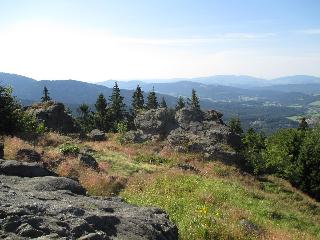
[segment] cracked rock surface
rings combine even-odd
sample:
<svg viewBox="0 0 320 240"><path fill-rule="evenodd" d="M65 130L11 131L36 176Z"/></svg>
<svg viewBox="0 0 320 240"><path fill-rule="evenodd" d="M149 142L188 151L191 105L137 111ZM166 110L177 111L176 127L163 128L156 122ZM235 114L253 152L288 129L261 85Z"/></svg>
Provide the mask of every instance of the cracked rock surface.
<svg viewBox="0 0 320 240"><path fill-rule="evenodd" d="M85 191L77 182L67 178L52 176L43 176L45 170L40 171L42 165L0 160L0 239L113 239L154 239L169 240L178 239L178 232L176 226L169 221L165 212L155 208L144 208L132 206L123 202L120 198L92 197L85 195ZM29 177L16 176L12 173L19 173L20 170L29 171L33 174L24 173L20 175ZM7 171L11 175L6 175Z"/></svg>

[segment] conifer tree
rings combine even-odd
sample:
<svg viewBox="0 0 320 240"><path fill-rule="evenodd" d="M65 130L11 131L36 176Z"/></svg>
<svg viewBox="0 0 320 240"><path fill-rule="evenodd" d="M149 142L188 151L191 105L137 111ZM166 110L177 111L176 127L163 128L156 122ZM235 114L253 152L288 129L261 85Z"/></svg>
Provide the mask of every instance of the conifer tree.
<svg viewBox="0 0 320 240"><path fill-rule="evenodd" d="M121 96L119 87L118 86L117 82L115 82L115 84L113 88L112 94L109 99L109 109L111 120L114 124L124 120L125 115L125 105L123 101L123 97Z"/></svg>
<svg viewBox="0 0 320 240"><path fill-rule="evenodd" d="M158 105L156 94L154 90L154 86L152 90L148 95L147 98L147 103L146 105L147 109L155 109L159 106Z"/></svg>
<svg viewBox="0 0 320 240"><path fill-rule="evenodd" d="M143 93L139 85L138 85L136 89L133 94L132 99L132 108L134 113L135 113L140 110L144 108L144 98Z"/></svg>
<svg viewBox="0 0 320 240"><path fill-rule="evenodd" d="M202 110L200 108L199 99L196 93L195 89L192 89L192 93L190 103L191 108L195 110L200 110L198 111Z"/></svg>
<svg viewBox="0 0 320 240"><path fill-rule="evenodd" d="M77 111L79 115L79 116L77 119L78 122L81 127L81 128L84 132L88 132L94 129L94 125L93 116L92 112L91 112L89 107L87 104L83 103L78 107Z"/></svg>
<svg viewBox="0 0 320 240"><path fill-rule="evenodd" d="M177 111L185 107L185 101L183 97L181 96L180 96L177 101L177 103L175 107L176 112Z"/></svg>
<svg viewBox="0 0 320 240"><path fill-rule="evenodd" d="M241 126L241 122L239 118L240 117L235 117L231 118L229 122L229 126L231 131L232 132L236 134L241 135L243 134L243 130Z"/></svg>
<svg viewBox="0 0 320 240"><path fill-rule="evenodd" d="M303 131L308 129L308 124L305 117L303 117L300 122L299 124L299 128L297 129L302 130L303 130Z"/></svg>
<svg viewBox="0 0 320 240"><path fill-rule="evenodd" d="M46 86L45 86L43 90L43 96L41 98L42 102L46 102L51 100L50 95L49 97L49 92Z"/></svg>
<svg viewBox="0 0 320 240"><path fill-rule="evenodd" d="M107 102L103 94L101 93L98 97L96 102L95 105L96 110L95 117L95 121L96 127L100 129L101 130L107 130L106 122L107 116Z"/></svg>
<svg viewBox="0 0 320 240"><path fill-rule="evenodd" d="M167 104L164 97L161 98L160 107L163 108L167 109Z"/></svg>

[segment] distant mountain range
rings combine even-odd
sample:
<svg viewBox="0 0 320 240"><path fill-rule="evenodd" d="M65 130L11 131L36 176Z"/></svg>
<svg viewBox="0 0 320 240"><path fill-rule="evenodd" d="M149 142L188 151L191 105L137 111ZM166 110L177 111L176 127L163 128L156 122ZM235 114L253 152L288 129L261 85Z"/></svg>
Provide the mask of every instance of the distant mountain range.
<svg viewBox="0 0 320 240"><path fill-rule="evenodd" d="M191 89L195 89L200 98L204 100L217 101L241 101L256 100L273 102L277 102L283 104L298 104L302 101L309 101L313 99L312 94L320 93L320 78L309 76L300 76L286 77L273 80L266 80L243 76L237 77L236 75L234 80L231 80L232 76L216 76L206 80L202 78L194 79L190 81L183 80L177 81L154 83L139 81L122 81L118 83L120 88L125 89L135 89L138 84L141 86L144 91L150 91L154 88L157 92L168 95L189 97L190 95ZM109 81L101 82L99 84L110 87L114 84L114 81L110 80ZM240 84L236 81L243 81L248 83L240 88ZM305 84L301 84L304 78ZM228 79L230 80L223 81L221 79ZM221 78L220 82L216 79Z"/></svg>
<svg viewBox="0 0 320 240"><path fill-rule="evenodd" d="M312 76L306 75L299 75L282 77L269 80L265 79L242 75L218 75L214 76L194 78L185 78L163 79L149 79L141 81L142 80L121 81L122 88L126 89L130 89L134 88L138 84L163 83L186 82L191 82L200 83L208 85L218 85L229 86L248 89L249 88L272 86L292 84L320 84L320 78ZM107 81L97 83L99 84L109 86L114 83L114 80L109 80Z"/></svg>
<svg viewBox="0 0 320 240"><path fill-rule="evenodd" d="M227 122L230 117L239 115L245 128L252 126L265 132L269 132L279 128L296 126L297 123L292 121L292 119L298 119L302 115L319 113L320 109L319 101L320 103L320 78L311 76L299 76L285 77L272 80L268 80L245 76L215 76L211 77L186 79L172 79L172 81L159 80L154 82L146 81L119 81L118 83L126 104L130 106L133 91L139 83L145 95L154 87L159 99L164 96L169 106L175 106L177 96L190 97L192 89L195 89L200 98L200 102L203 109L215 109L224 113L224 118ZM14 74L0 73L0 85L12 86L14 95L18 98L25 104L40 101L44 85L48 88L52 99L64 103L74 111L81 103L88 103L93 111L94 104L99 94L103 93L107 99L111 94L115 81L111 80L94 84L90 83L73 80L43 80L39 81L26 77Z"/></svg>
<svg viewBox="0 0 320 240"><path fill-rule="evenodd" d="M9 86L13 87L13 94L17 97L24 102L28 103L37 101L41 100L42 92L45 85L49 90L51 98L57 101L62 102L68 104L75 105L79 104L86 103L91 105L94 104L97 98L100 93L104 94L107 99L112 94L112 88L100 85L84 82L73 80L45 80L37 81L33 79L26 77L14 74L0 73L0 85ZM128 105L130 103L133 91L131 90L122 89L121 92L122 95L125 99L125 101ZM171 96L165 96L165 97L169 104L173 105L176 101L176 98ZM158 94L159 99L163 94Z"/></svg>

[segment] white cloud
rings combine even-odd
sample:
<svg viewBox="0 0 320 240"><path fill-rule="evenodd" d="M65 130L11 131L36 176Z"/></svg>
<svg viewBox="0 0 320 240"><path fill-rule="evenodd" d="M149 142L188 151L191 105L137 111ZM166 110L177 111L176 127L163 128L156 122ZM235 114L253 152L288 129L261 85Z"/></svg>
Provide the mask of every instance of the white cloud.
<svg viewBox="0 0 320 240"><path fill-rule="evenodd" d="M315 28L313 29L309 29L299 30L295 32L297 33L309 35L320 35L320 28Z"/></svg>
<svg viewBox="0 0 320 240"><path fill-rule="evenodd" d="M202 44L207 44L225 41L239 40L237 41L246 40L255 40L269 38L277 35L274 33L227 33L225 34L217 34L212 37L208 38L199 37L187 38L159 38L155 39L149 38L126 38L122 37L116 38L120 41L139 44L160 45L168 45L177 46L179 45L184 46L188 46Z"/></svg>

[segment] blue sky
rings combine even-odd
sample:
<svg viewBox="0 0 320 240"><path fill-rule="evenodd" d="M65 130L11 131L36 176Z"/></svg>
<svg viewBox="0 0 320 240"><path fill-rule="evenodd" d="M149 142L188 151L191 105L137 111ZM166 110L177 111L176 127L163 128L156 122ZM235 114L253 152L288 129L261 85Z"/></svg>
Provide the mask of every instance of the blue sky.
<svg viewBox="0 0 320 240"><path fill-rule="evenodd" d="M40 79L78 79L91 82L112 79L133 79L191 77L225 74L250 75L269 78L287 75L306 74L320 76L320 0L210 0L103 0L57 0L53 1L39 0L0 0L0 64L0 71L17 73Z"/></svg>

